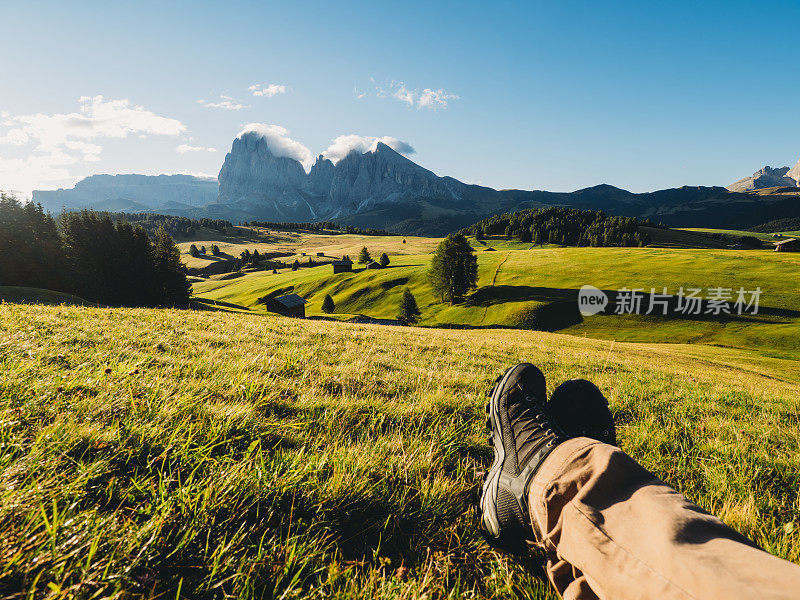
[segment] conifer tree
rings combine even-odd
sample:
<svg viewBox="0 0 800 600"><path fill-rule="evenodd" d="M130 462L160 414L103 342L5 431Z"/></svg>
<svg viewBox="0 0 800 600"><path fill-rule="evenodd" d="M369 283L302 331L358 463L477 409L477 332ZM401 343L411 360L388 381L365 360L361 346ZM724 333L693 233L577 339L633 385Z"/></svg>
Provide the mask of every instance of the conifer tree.
<svg viewBox="0 0 800 600"><path fill-rule="evenodd" d="M358 259L358 262L362 264L366 264L372 261L372 258L367 248L363 247L360 252Z"/></svg>
<svg viewBox="0 0 800 600"><path fill-rule="evenodd" d="M156 238L153 248L153 261L156 273L160 295L159 305L170 307L185 307L189 305L189 295L191 287L186 275L186 269L181 260L179 250L172 239L162 227L156 232Z"/></svg>
<svg viewBox="0 0 800 600"><path fill-rule="evenodd" d="M400 307L400 312L398 318L401 321L406 324L412 324L417 322L420 315L421 315L415 299L409 288L405 288Z"/></svg>
<svg viewBox="0 0 800 600"><path fill-rule="evenodd" d="M472 248L464 235L460 233L446 237L440 244L435 252L428 275L428 279L434 290L442 300L452 303L459 298L463 297L469 290L476 287L477 273L477 259Z"/></svg>
<svg viewBox="0 0 800 600"><path fill-rule="evenodd" d="M332 298L329 294L326 294L322 304L322 309L326 314L330 314L335 310L335 306L334 302Z"/></svg>

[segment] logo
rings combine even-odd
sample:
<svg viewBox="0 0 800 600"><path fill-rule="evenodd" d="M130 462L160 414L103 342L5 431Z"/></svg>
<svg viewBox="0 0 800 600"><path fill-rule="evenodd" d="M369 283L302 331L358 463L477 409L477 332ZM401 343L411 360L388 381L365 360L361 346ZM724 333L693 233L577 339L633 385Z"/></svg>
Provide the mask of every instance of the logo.
<svg viewBox="0 0 800 600"><path fill-rule="evenodd" d="M580 289L578 295L578 303L581 316L590 316L595 315L603 311L608 304L609 300L607 295L601 290L591 285L583 285Z"/></svg>

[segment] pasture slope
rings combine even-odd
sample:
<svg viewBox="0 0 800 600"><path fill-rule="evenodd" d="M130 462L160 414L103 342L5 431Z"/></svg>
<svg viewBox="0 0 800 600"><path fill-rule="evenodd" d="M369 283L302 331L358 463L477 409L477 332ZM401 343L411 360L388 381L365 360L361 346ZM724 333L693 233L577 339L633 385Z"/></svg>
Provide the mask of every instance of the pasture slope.
<svg viewBox="0 0 800 600"><path fill-rule="evenodd" d="M530 331L388 327L217 312L0 304L0 596L63 598L127 597L178 598L555 598L542 580L489 549L479 538L470 509L474 489L492 457L483 429L484 393L505 366L526 359L543 367L550 391L567 378L586 377L596 381L608 398L618 424L620 446L669 483L776 555L800 563L800 524L797 519L800 476L800 384L795 362L776 358L763 365L739 350L664 344L633 344Z"/></svg>
<svg viewBox="0 0 800 600"><path fill-rule="evenodd" d="M334 275L329 265L278 272L252 270L234 279L209 278L193 284L194 298L257 313L265 313L262 297L296 292L308 300L307 316L325 316L320 307L326 294L330 294L337 306L332 317L346 320L357 314L383 319L395 319L404 288L408 287L414 294L422 313L420 325L443 327L507 327L546 330L611 340L715 345L754 351L778 358L800 358L800 288L796 285L800 254L755 250L665 247L629 248L569 248L553 246L540 247L507 240L472 241L478 256L478 287L461 303L452 306L439 302L426 282L426 274L437 240L417 238L404 246L397 237L322 236L303 235L301 244L311 254L321 248L329 257L348 252L352 258L364 244L375 257L387 250L392 261L388 269L366 270L356 264L354 272ZM611 292L626 287L675 294L679 289L720 287L751 290L761 287L760 312L756 317L717 319L662 318L631 315L600 315L582 318L577 311L577 290L586 283ZM675 239L685 241L680 232Z"/></svg>

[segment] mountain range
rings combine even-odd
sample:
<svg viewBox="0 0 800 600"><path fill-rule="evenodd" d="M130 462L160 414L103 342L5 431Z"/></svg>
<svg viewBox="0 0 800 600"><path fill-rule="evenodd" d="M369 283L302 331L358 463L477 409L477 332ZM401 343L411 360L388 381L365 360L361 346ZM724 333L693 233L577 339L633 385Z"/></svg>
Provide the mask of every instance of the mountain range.
<svg viewBox="0 0 800 600"><path fill-rule="evenodd" d="M792 169L765 169L728 187L683 187L647 193L634 193L605 184L567 193L518 190L497 190L434 174L378 140L368 151L352 150L336 162L320 155L307 173L300 161L271 148L268 138L255 131L246 131L235 139L216 180L190 176L96 175L80 181L71 189L34 192L33 199L52 212L88 207L102 210L132 212L157 212L182 216L221 218L232 220L299 221L335 220L344 224L385 229L405 234L442 235L494 214L528 208L563 206L606 211L611 214L648 218L674 226L745 228L779 218L800 216L800 162Z"/></svg>
<svg viewBox="0 0 800 600"><path fill-rule="evenodd" d="M766 166L753 174L751 177L744 178L727 186L727 190L735 192L743 192L776 187L800 187L800 161L793 168L785 167L774 169L769 166Z"/></svg>

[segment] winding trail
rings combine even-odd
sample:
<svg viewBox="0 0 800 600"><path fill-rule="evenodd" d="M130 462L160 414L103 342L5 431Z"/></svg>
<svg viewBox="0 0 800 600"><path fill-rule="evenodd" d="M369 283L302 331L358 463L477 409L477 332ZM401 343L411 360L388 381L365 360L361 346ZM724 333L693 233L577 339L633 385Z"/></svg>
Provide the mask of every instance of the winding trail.
<svg viewBox="0 0 800 600"><path fill-rule="evenodd" d="M500 269L509 257L511 252L507 252L504 258L498 264L494 273L492 281L489 287L493 287L495 285ZM488 312L489 304L485 308L483 316L480 323L483 324L484 321Z"/></svg>

